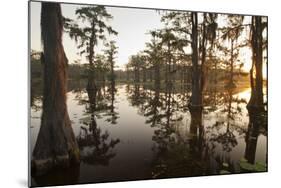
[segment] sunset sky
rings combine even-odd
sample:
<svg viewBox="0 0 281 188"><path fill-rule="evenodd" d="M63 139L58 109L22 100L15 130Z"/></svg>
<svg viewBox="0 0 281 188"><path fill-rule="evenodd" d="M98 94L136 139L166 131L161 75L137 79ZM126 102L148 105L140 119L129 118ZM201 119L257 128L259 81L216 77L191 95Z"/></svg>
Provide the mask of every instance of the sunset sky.
<svg viewBox="0 0 281 188"><path fill-rule="evenodd" d="M160 15L154 10L133 9L123 8L119 8L107 7L107 11L114 17L112 21L110 21L112 28L119 32L117 37L111 37L115 40L118 47L118 52L116 61L118 66L121 68L128 62L128 57L136 53L145 48L145 42L149 42L150 36L146 33L150 30L158 28L163 27L163 25L160 21ZM41 50L40 27L40 22L41 2L31 2L31 49L37 50ZM70 63L77 59L81 59L81 57L77 53L78 51L75 42L69 38L69 36L65 33L63 37L63 42L66 54L68 58ZM71 4L61 4L62 12L63 16L73 19L76 19L75 10L80 6ZM86 63L86 59L82 57L82 63ZM99 52L103 47L98 47Z"/></svg>
<svg viewBox="0 0 281 188"><path fill-rule="evenodd" d="M154 29L159 29L164 27L164 24L160 22L161 15L155 10L145 9L138 9L115 7L106 7L107 11L113 16L113 20L109 21L109 23L114 30L118 31L118 36L111 36L110 39L114 39L118 47L118 52L116 60L116 69L124 69L124 65L128 62L129 56L137 53L145 48L145 43L150 41L150 37L147 32ZM41 2L31 2L31 49L41 51L42 49L41 45L40 32L41 34L40 26L40 22ZM76 60L80 59L82 63L87 63L86 59L78 55L78 50L75 41L69 38L68 34L64 33L63 38L63 43L65 51L70 63L72 63ZM248 71L251 66L251 52L249 48L245 48L240 50L240 54L239 58L244 64L243 70ZM76 20L75 10L81 6L73 4L61 4L62 12L63 16ZM218 22L220 28L227 23L223 17L219 17ZM96 49L97 52L101 52L104 47L100 41L100 45ZM250 16L245 16L245 22L250 22ZM244 30L244 35L248 35L248 30Z"/></svg>

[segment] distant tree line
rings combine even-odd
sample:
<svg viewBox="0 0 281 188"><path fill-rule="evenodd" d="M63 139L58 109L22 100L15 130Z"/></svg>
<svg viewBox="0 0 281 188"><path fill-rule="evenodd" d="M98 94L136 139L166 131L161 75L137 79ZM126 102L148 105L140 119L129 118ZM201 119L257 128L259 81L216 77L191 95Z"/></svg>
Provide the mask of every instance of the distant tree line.
<svg viewBox="0 0 281 188"><path fill-rule="evenodd" d="M243 76L250 76L248 79L252 89L252 96L248 106L263 106L263 68L266 58L267 37L266 39L267 17L252 16L252 20L245 21L245 16L241 15L227 15L212 13L182 12L173 11L161 11L161 21L165 26L161 29L150 31L151 41L147 43L145 49L130 57L129 61L126 65L127 80L131 80L137 83L153 80L155 84L164 83L166 87L170 87L177 81L190 84L192 88L192 94L190 100L190 107L202 108L203 104L203 94L206 87L211 83L216 84L220 81L224 81L224 87L230 89L235 88L238 80L244 80ZM245 63L241 56L241 51L247 48L252 50L252 67L250 72L246 72L243 68ZM219 21L225 24L218 24Z"/></svg>

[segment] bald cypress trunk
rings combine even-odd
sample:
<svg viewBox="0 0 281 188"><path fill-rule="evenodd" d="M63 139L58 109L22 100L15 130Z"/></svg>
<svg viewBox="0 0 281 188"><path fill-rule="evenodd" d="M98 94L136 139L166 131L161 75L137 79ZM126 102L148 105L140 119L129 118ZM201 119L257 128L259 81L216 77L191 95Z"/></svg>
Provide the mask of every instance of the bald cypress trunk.
<svg viewBox="0 0 281 188"><path fill-rule="evenodd" d="M160 86L160 67L159 62L156 62L154 66L154 77L155 85Z"/></svg>
<svg viewBox="0 0 281 188"><path fill-rule="evenodd" d="M46 3L42 2L41 21L42 38L44 55L43 59L44 63L44 79L43 102L43 110L41 120L41 125L36 144L33 153L32 166L38 176L39 175L45 173L56 166L67 167L73 162L78 163L79 161L79 149L71 126L71 122L68 114L66 102L67 82L67 58L66 58L62 43L62 34L63 26L60 5L56 3Z"/></svg>
<svg viewBox="0 0 281 188"><path fill-rule="evenodd" d="M97 78L94 66L94 62L93 62L95 54L94 52L94 48L95 44L94 40L96 36L95 35L95 23L93 20L91 24L91 29L92 31L91 36L89 42L89 54L88 58L89 62L89 68L88 77L87 90L91 90L95 91L97 86L96 85L96 80Z"/></svg>
<svg viewBox="0 0 281 188"><path fill-rule="evenodd" d="M263 121L261 117L262 117L262 114L256 111L257 112L251 111L249 111L249 121L248 130L246 133L245 142L246 140L245 156L245 160L246 158L248 162L252 164L255 164L255 160L256 152L257 147L258 137L260 133L260 128L263 123L262 123Z"/></svg>
<svg viewBox="0 0 281 188"><path fill-rule="evenodd" d="M143 81L145 84L146 80L146 71L147 71L145 67L143 67Z"/></svg>
<svg viewBox="0 0 281 188"><path fill-rule="evenodd" d="M191 14L192 22L192 32L191 36L192 40L191 46L192 50L192 90L191 101L189 105L190 109L197 108L202 108L202 72L200 66L198 62L199 58L198 57L198 16L196 12L192 12Z"/></svg>
<svg viewBox="0 0 281 188"><path fill-rule="evenodd" d="M263 31L261 17L259 16L253 16L252 21L252 51L252 67L250 71L251 94L251 97L249 102L247 106L248 109L253 108L257 109L264 110L263 91L263 77L262 73L263 61L263 51L262 47L263 43L262 34Z"/></svg>
<svg viewBox="0 0 281 188"><path fill-rule="evenodd" d="M191 117L190 128L191 139L190 140L191 152L193 155L196 154L199 156L201 156L200 152L201 153L202 152L203 144L204 131L202 123L202 109L198 108L191 110L190 119Z"/></svg>
<svg viewBox="0 0 281 188"><path fill-rule="evenodd" d="M140 72L139 67L139 66L140 65L136 64L134 70L134 75L135 73L134 77L134 81L135 83L139 83L140 81L139 70Z"/></svg>

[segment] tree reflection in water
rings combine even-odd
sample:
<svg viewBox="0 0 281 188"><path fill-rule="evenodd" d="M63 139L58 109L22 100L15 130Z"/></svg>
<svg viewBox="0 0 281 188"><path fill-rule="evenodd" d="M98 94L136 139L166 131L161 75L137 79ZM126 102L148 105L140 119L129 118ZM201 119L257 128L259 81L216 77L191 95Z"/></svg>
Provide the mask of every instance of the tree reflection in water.
<svg viewBox="0 0 281 188"><path fill-rule="evenodd" d="M127 105L137 109L130 118L141 116L144 121L136 122L137 129L144 125L151 135L147 153L151 158L145 162L148 170L142 173L147 177L155 178L195 176L200 175L220 174L223 168L230 173L244 172L240 166L240 159L244 158L250 163L264 162L264 153L266 149L266 138L267 134L266 119L266 112L261 114L248 112L246 106L246 90L239 88L228 90L224 88L208 88L204 94L204 106L203 111L190 111L187 106L190 96L190 87L168 87L153 83L144 85L140 84L116 85L109 83L102 85L97 84L96 90L84 89L87 84L83 81L80 86L75 86L71 93L73 97L69 97L76 105L81 106L77 110L73 119L79 127L75 132L81 151L82 166L73 170L71 175L76 176L69 179L73 183L83 176L85 169L89 169L88 165L100 165L109 172L114 171L114 161L123 158L124 154L121 148L125 146L120 143L119 139L113 138L112 134L116 134L115 130L129 131L122 126L118 126L123 120L127 121L126 116L120 114L126 113L120 106ZM56 175L47 179L59 178L51 182L69 181L59 175L67 173L54 172ZM76 115L83 118L75 121ZM125 94L128 98L121 97L120 93ZM36 101L37 94L34 93L34 101ZM137 159L136 163L143 162ZM116 137L123 139L122 135ZM128 162L128 168L132 167Z"/></svg>
<svg viewBox="0 0 281 188"><path fill-rule="evenodd" d="M115 101L115 94L117 91L116 86L115 88L115 83L113 80L110 84L109 89L108 87L108 91L110 95L109 98L108 96L110 102L107 112L106 111L105 116L110 116L105 120L111 123L112 124L117 124L117 119L119 118L119 114L115 109L115 105L114 107Z"/></svg>
<svg viewBox="0 0 281 188"><path fill-rule="evenodd" d="M87 88L87 92L89 101L88 107L86 110L90 117L82 120L84 125L80 127L80 132L77 138L78 144L80 148L81 158L82 161L88 164L95 165L99 164L104 165L108 165L110 160L116 155L112 149L121 141L118 139L110 139L110 135L109 135L108 131L102 132L101 128L98 127L96 119L96 115L99 110L107 109L107 105L103 102L101 102L103 97L101 91L101 87L97 86L96 88ZM111 93L112 97L113 102L114 100L114 89ZM114 107L111 107L111 110L114 109ZM116 121L117 117L113 120ZM98 100L100 102L97 102L97 98Z"/></svg>
<svg viewBox="0 0 281 188"><path fill-rule="evenodd" d="M210 164L208 150L206 147L204 136L204 128L202 124L202 110L198 110L196 111L192 111L190 117L191 119L189 127L189 134L187 135L181 134L176 125L179 125L180 121L175 122L174 126L171 126L171 124L162 124L161 129L156 130L153 139L156 143L154 150L156 154L153 162L152 163L152 177L154 178L177 177L192 176L204 174L208 173L209 169L210 169L208 165Z"/></svg>
<svg viewBox="0 0 281 188"><path fill-rule="evenodd" d="M160 122L164 115L162 114L161 113L161 109L163 108L163 104L161 102L160 90L160 86L159 84L155 84L155 88L154 93L152 91L152 97L149 97L147 102L145 105L145 111L144 116L147 117L146 122L146 124L151 124L152 128L153 127Z"/></svg>
<svg viewBox="0 0 281 188"><path fill-rule="evenodd" d="M222 145L222 149L227 152L230 152L234 146L235 147L238 144L235 136L233 133L233 129L232 129L235 125L235 120L234 122L235 116L235 114L239 112L233 107L233 101L235 100L233 97L233 91L234 90L230 89L225 93L224 94L224 106L222 110L221 109L221 113L226 113L226 120L220 121L216 121L216 124L215 122L214 127L226 127L225 132L220 132L216 135L212 135L214 136L209 140L214 141L219 143Z"/></svg>
<svg viewBox="0 0 281 188"><path fill-rule="evenodd" d="M240 96L236 93L242 92L235 89L225 89L211 88L206 92L204 100L204 110L188 110L187 106L189 97L188 88L181 88L167 87L162 91L159 85L154 84L154 86L149 85L146 89L140 85L127 85L128 99L132 106L136 106L139 110L140 115L147 117L145 123L151 126L155 130L152 139L155 143L152 149L154 153L154 159L152 162L152 177L156 178L186 176L193 176L205 174L219 174L223 169L233 173L240 172L239 165L232 157L232 151L238 144L238 139L254 132L250 130L246 130L245 126L240 123L246 112L246 99ZM253 155L251 144L247 143L246 156L247 152ZM246 136L248 141L253 136Z"/></svg>
<svg viewBox="0 0 281 188"><path fill-rule="evenodd" d="M245 105L246 103L245 99L241 99L237 96L234 95L234 89L228 89L224 92L221 92L215 96L213 102L211 99L209 102L217 107L216 108L212 107L206 110L208 114L209 113L215 111L219 113L222 118L217 118L214 125L210 126L208 131L213 133L210 139L211 142L217 142L222 146L222 150L228 153L238 144L237 139L235 134L234 136L234 131L237 131L241 135L245 133L245 131L239 124L240 119L239 119L242 115L242 105Z"/></svg>
<svg viewBox="0 0 281 188"><path fill-rule="evenodd" d="M152 139L155 143L153 147L154 157L152 164L151 174L153 178L188 176L199 175L206 171L206 164L208 161L205 156L208 156L208 152L205 148L204 139L204 129L202 123L202 110L191 113L191 118L190 131L188 135L183 132L182 127L190 125L183 125L183 119L185 114L188 113L186 106L187 102L181 99L188 97L184 93L182 94L176 93L174 86L166 87L164 92L160 92L160 85L155 84L152 91L145 91L149 94L140 94L138 87L134 87L133 89L128 91L130 100L133 105L143 109L143 114L146 118L146 124L148 124L155 130ZM137 103L140 99L143 103Z"/></svg>

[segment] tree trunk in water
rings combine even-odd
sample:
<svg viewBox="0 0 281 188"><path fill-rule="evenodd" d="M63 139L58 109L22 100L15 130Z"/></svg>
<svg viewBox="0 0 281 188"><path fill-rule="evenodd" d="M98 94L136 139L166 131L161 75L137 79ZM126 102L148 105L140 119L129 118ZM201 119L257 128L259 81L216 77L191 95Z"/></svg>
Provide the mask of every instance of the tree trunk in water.
<svg viewBox="0 0 281 188"><path fill-rule="evenodd" d="M191 101L189 105L190 108L202 108L202 103L201 76L201 70L199 69L198 60L198 29L197 31L198 24L198 20L196 11L191 13L192 23L192 33L191 35L192 41L191 45L192 49L192 90Z"/></svg>
<svg viewBox="0 0 281 188"><path fill-rule="evenodd" d="M185 66L183 68L183 80L184 84L187 84L188 82L188 77L189 79L188 72L188 68L189 67Z"/></svg>
<svg viewBox="0 0 281 188"><path fill-rule="evenodd" d="M159 63L156 63L154 66L154 73L155 81L155 85L160 86L160 68Z"/></svg>
<svg viewBox="0 0 281 188"><path fill-rule="evenodd" d="M146 82L146 68L143 68L143 82Z"/></svg>
<svg viewBox="0 0 281 188"><path fill-rule="evenodd" d="M255 164L255 160L257 145L258 138L261 124L262 120L261 121L262 114L258 112L250 111L249 112L249 121L248 130L246 134L245 141L246 141L245 156L245 160L246 158L248 162L252 164Z"/></svg>
<svg viewBox="0 0 281 188"><path fill-rule="evenodd" d="M63 26L60 5L57 3L46 3L42 2L41 21L42 39L44 51L44 77L43 110L41 120L41 125L36 144L33 152L32 167L35 171L36 175L42 175L56 166L67 167L73 162L78 163L80 159L79 150L71 125L71 122L68 115L66 102L67 82L67 58L66 58L62 43L62 34Z"/></svg>
<svg viewBox="0 0 281 188"><path fill-rule="evenodd" d="M256 21L256 42L256 49L255 47L256 53L256 82L257 100L257 105L259 106L263 106L263 76L262 74L263 60L262 37L262 28L261 17L255 17Z"/></svg>
<svg viewBox="0 0 281 188"><path fill-rule="evenodd" d="M111 61L111 74L110 72L111 76L111 83L115 85L115 78L114 67L114 63L112 59Z"/></svg>
<svg viewBox="0 0 281 188"><path fill-rule="evenodd" d="M95 82L93 70L93 65L91 66L90 64L90 68L88 76L88 81L86 90L88 91L93 90L93 92L97 90L97 86Z"/></svg>
<svg viewBox="0 0 281 188"><path fill-rule="evenodd" d="M166 63L165 68L165 83L167 86L168 80L168 65Z"/></svg>
<svg viewBox="0 0 281 188"><path fill-rule="evenodd" d="M167 88L166 86L167 92L168 94L166 95L167 109L166 113L167 121L166 126L167 124L168 128L170 128L171 114L171 89L172 89L169 85Z"/></svg>
<svg viewBox="0 0 281 188"><path fill-rule="evenodd" d="M198 64L199 58L198 60L199 55L198 48L198 23L197 13L192 13L192 70L192 96L195 95L192 102L190 107L191 119L191 124L190 131L193 136L192 141L192 147L193 153L197 151L193 149L195 145L198 149L197 154L201 158L203 146L203 141L204 131L202 123L203 107L202 108L203 98L202 94L203 92L205 79L204 75L205 71L206 53L207 40L206 37L206 28L205 24L206 20L206 13L203 14L202 37L201 45L199 49L201 49L201 63L200 67Z"/></svg>
<svg viewBox="0 0 281 188"><path fill-rule="evenodd" d="M191 140L190 138L191 151L193 154L194 156L194 153L200 153L202 149L204 132L203 130L202 119L202 109L201 109L198 108L191 111L191 121L190 128Z"/></svg>
<svg viewBox="0 0 281 188"><path fill-rule="evenodd" d="M139 67L135 67L135 71L134 69L135 75L135 82L138 83L139 83Z"/></svg>
<svg viewBox="0 0 281 188"><path fill-rule="evenodd" d="M153 78L154 74L153 76L153 71L151 67L149 71L149 75L150 79L149 77L151 83L152 81L153 83Z"/></svg>
<svg viewBox="0 0 281 188"><path fill-rule="evenodd" d="M182 84L184 80L184 67L180 67L180 83Z"/></svg>
<svg viewBox="0 0 281 188"><path fill-rule="evenodd" d="M95 75L94 66L94 62L93 62L95 54L94 53L94 49L95 43L94 45L95 31L94 33L95 27L95 23L93 19L91 26L92 24L92 32L89 43L89 68L88 77L87 90L96 90L96 86L95 79L98 77L96 76Z"/></svg>
<svg viewBox="0 0 281 188"><path fill-rule="evenodd" d="M263 91L263 77L262 73L263 61L263 53L262 44L263 46L262 37L262 32L263 30L260 16L253 16L252 21L252 54L253 52L252 59L252 67L250 71L251 94L251 97L249 102L247 106L249 110L249 108L257 108L261 110L264 110ZM254 77L254 73L255 71L255 75Z"/></svg>
<svg viewBox="0 0 281 188"><path fill-rule="evenodd" d="M127 69L126 74L127 81L130 81L129 69L128 71Z"/></svg>
<svg viewBox="0 0 281 188"><path fill-rule="evenodd" d="M90 108L91 115L92 113L93 115L96 109L96 102L97 92L97 88L93 89L88 87L86 89L88 96L88 97Z"/></svg>

